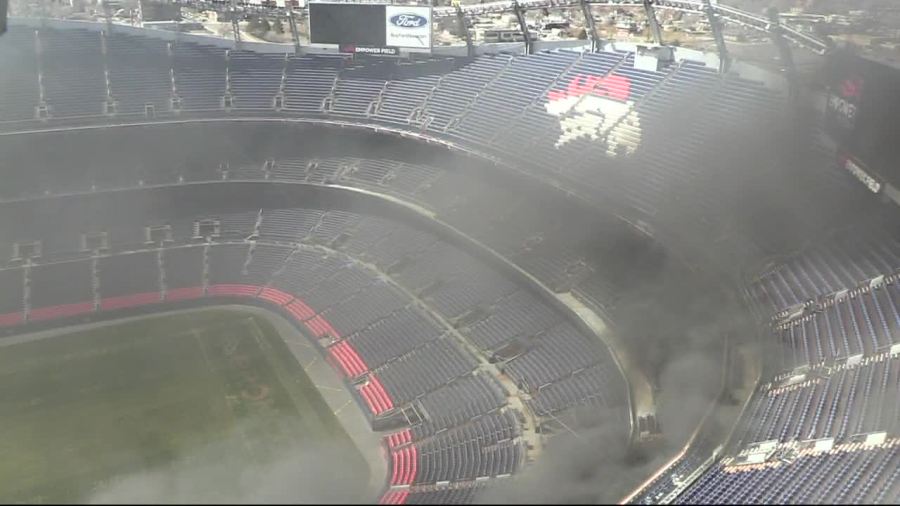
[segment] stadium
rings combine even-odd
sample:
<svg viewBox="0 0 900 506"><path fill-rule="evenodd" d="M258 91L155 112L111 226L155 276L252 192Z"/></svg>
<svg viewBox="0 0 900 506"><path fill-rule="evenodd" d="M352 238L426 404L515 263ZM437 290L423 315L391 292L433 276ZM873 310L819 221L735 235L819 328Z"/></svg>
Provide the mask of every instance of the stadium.
<svg viewBox="0 0 900 506"><path fill-rule="evenodd" d="M466 45L462 55L409 49L371 39L346 47L344 38L323 38L319 47L231 40L103 22L13 16L0 40L0 307L0 449L0 502L339 502L401 504L525 502L710 503L895 503L900 501L900 238L896 127L900 70L834 47L815 36L711 1L572 2L688 10L710 16L711 24L740 23L771 36L786 63L794 47L817 53L821 69L806 81L727 56L683 47L591 40L586 44ZM496 2L401 15L408 28L436 19L544 9L549 2ZM326 5L408 10L410 6L346 3ZM291 7L252 7L294 20ZM209 8L229 12L237 3L213 2Z"/></svg>

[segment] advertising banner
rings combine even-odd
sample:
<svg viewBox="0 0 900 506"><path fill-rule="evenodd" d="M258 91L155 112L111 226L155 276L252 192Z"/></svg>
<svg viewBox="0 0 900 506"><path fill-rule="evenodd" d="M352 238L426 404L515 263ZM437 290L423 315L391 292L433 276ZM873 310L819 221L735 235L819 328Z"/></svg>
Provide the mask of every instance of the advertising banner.
<svg viewBox="0 0 900 506"><path fill-rule="evenodd" d="M423 50L430 50L432 46L432 12L431 7L396 6L388 5L385 9L385 46Z"/></svg>

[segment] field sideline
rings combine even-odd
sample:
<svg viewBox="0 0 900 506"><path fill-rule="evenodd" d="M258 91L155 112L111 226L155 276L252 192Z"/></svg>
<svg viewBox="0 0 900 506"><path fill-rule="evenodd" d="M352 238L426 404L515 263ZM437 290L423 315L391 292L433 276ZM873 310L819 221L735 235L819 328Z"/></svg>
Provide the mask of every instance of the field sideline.
<svg viewBox="0 0 900 506"><path fill-rule="evenodd" d="M0 359L0 449L0 502L85 502L125 477L168 470L190 476L189 466L213 463L213 471L203 473L205 480L191 480L191 488L174 499L224 501L245 496L247 469L267 469L275 460L302 474L304 465L285 452L303 453L303 448L318 449L326 445L340 456L344 474L366 478L366 465L330 409L289 350L274 326L263 317L241 310L214 308L141 318L58 335L4 346Z"/></svg>

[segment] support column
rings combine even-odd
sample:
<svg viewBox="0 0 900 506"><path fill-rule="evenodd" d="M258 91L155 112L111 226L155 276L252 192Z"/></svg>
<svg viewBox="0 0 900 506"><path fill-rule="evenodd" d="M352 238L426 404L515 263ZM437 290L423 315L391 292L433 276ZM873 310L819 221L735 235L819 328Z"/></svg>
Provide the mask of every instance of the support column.
<svg viewBox="0 0 900 506"><path fill-rule="evenodd" d="M773 9L769 9L767 13L770 22L769 31L770 36L779 53L780 58L783 64L788 84L788 98L791 104L794 104L799 94L799 86L797 74L790 45L783 35L782 28L777 10Z"/></svg>
<svg viewBox="0 0 900 506"><path fill-rule="evenodd" d="M117 107L112 91L112 90L109 66L108 47L108 39L106 31L100 31L101 53L103 61L103 65L105 92L104 114L112 115L116 113Z"/></svg>
<svg viewBox="0 0 900 506"><path fill-rule="evenodd" d="M727 47L724 38L722 30L723 26L716 15L710 0L704 0L704 6L706 13L716 45L719 58L719 71L723 74L729 70L731 62Z"/></svg>
<svg viewBox="0 0 900 506"><path fill-rule="evenodd" d="M40 30L34 30L34 42L37 76L37 83L39 100L35 112L35 119L47 119L49 116L49 106L46 101L46 92L43 83L43 55L44 51L43 44L40 38Z"/></svg>
<svg viewBox="0 0 900 506"><path fill-rule="evenodd" d="M652 37L657 45L662 45L663 43L662 35L658 20L655 14L655 10L653 6L652 0L643 0L643 5L648 22Z"/></svg>
<svg viewBox="0 0 900 506"><path fill-rule="evenodd" d="M513 7L523 35L525 43L525 54L532 54L533 48L533 42L531 39L530 33L528 29L525 15L525 11L519 4L517 0L513 0Z"/></svg>
<svg viewBox="0 0 900 506"><path fill-rule="evenodd" d="M298 55L301 51L300 46L299 33L294 15L294 12L292 4L292 0L286 0L287 8L287 14L293 43L295 52Z"/></svg>
<svg viewBox="0 0 900 506"><path fill-rule="evenodd" d="M235 43L235 49L240 49L241 41L239 22L237 18L237 9L236 0L231 0L231 20L233 31L233 35Z"/></svg>
<svg viewBox="0 0 900 506"><path fill-rule="evenodd" d="M459 29L465 37L467 49L467 55L470 57L474 56L475 52L471 33L467 21L459 4L456 4L456 10L457 20Z"/></svg>
<svg viewBox="0 0 900 506"><path fill-rule="evenodd" d="M108 3L108 0L101 0L103 4L104 17L107 28L107 32L111 34L112 22L112 15L111 10Z"/></svg>
<svg viewBox="0 0 900 506"><path fill-rule="evenodd" d="M591 51L595 52L601 49L602 42L596 27L596 22L590 4L585 0L580 0L580 4L587 29L587 34L591 42Z"/></svg>
<svg viewBox="0 0 900 506"><path fill-rule="evenodd" d="M7 18L8 0L0 0L0 35L3 35L7 30Z"/></svg>

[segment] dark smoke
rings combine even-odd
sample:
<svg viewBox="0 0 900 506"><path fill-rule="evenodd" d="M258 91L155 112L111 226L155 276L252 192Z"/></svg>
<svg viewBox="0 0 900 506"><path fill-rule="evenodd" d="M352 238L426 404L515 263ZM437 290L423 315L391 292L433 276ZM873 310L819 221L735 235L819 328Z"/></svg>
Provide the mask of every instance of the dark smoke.
<svg viewBox="0 0 900 506"><path fill-rule="evenodd" d="M481 500L492 503L510 502L515 503L603 503L618 502L664 463L683 446L719 394L722 374L722 336L734 331L735 322L744 321L741 308L726 309L715 291L680 307L681 311L655 311L653 307L675 283L659 283L657 293L644 293L645 298L622 310L644 318L640 328L642 338L629 342L638 366L652 372L651 379L657 391L656 416L665 434L662 446L650 449L630 447L621 421L600 424L594 428L579 430L578 436L567 434L553 437L538 460L518 475L485 491ZM664 269L660 282L671 273Z"/></svg>
<svg viewBox="0 0 900 506"><path fill-rule="evenodd" d="M509 480L499 481L497 485L486 490L477 501L493 504L508 503L542 504L563 503L607 503L617 501L628 492L633 480L630 474L640 475L644 466L633 468L626 466L631 456L626 439L622 437L621 430L614 427L604 428L586 430L577 436L556 436L536 463Z"/></svg>
<svg viewBox="0 0 900 506"><path fill-rule="evenodd" d="M651 247L632 244L617 250L618 257L601 260L622 270L624 290L610 313L634 363L646 374L656 393L656 416L664 435L660 446L629 446L621 428L612 423L553 438L539 459L518 475L484 491L481 500L493 503L607 503L621 500L683 447L712 405L722 402L730 410L714 410L707 426L707 439L715 445L723 443L733 423L737 402L730 388L741 387L739 374L725 368L725 338L733 349L741 347L752 356L759 356L758 328L737 288L746 281L746 270L753 273L769 254L799 249L836 212L820 213L827 203L812 201L807 190L828 167L817 165L823 158L811 157L811 129L816 116L786 108L774 111L756 111L729 125L721 111L697 110L696 102L671 104L673 111L684 110L699 124L723 124L687 159L696 166L696 179L682 181L673 176L660 204L662 228L693 265L683 263L667 243L665 251L654 254ZM669 114L646 131L644 149L660 151L687 141L684 114ZM629 164L642 171L640 152ZM704 198L712 202L706 207L695 204ZM703 216L714 208L720 215ZM681 192L692 198L678 200Z"/></svg>

